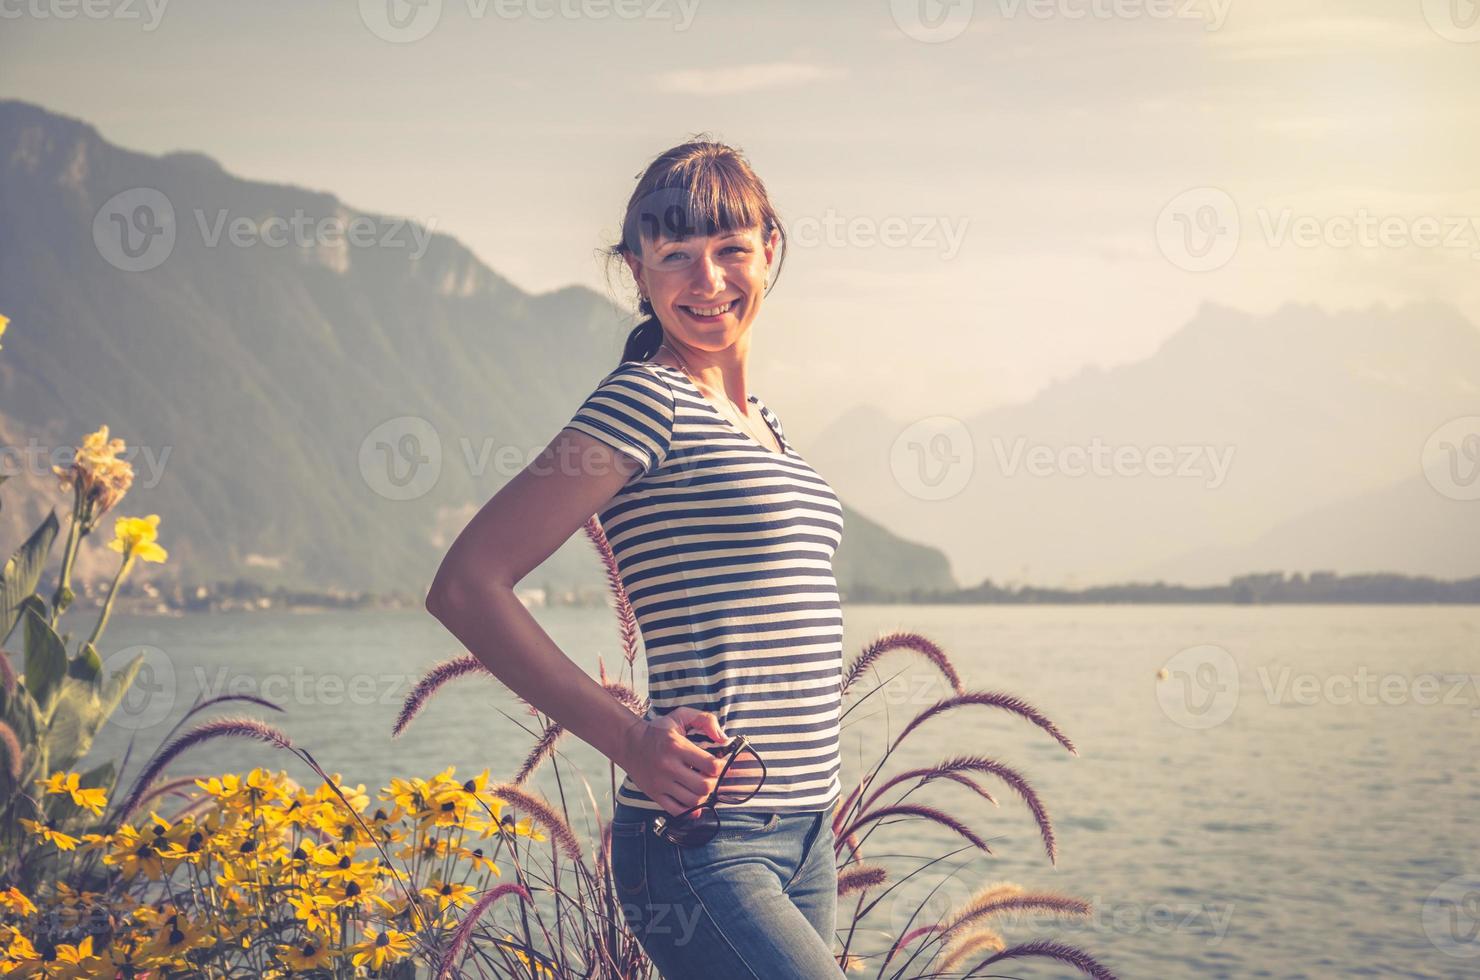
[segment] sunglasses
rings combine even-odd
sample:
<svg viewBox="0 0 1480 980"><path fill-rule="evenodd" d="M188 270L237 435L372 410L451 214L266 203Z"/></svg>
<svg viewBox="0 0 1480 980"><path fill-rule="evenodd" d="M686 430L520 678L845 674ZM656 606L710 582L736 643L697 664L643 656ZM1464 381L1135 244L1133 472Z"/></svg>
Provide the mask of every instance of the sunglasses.
<svg viewBox="0 0 1480 980"><path fill-rule="evenodd" d="M698 846L709 842L719 830L720 822L717 805L742 803L754 796L764 782L766 771L765 763L743 733L724 745L705 748L712 755L726 759L715 788L705 800L693 807L674 815L663 814L652 821L653 833L666 842L685 847ZM690 740L697 742L702 736L691 736Z"/></svg>

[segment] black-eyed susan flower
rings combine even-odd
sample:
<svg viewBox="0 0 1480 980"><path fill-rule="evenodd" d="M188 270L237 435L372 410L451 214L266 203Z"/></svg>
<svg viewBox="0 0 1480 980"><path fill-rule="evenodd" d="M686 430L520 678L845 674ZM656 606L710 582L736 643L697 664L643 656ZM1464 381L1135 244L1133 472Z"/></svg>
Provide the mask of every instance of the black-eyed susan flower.
<svg viewBox="0 0 1480 980"><path fill-rule="evenodd" d="M334 898L329 895L305 892L294 895L289 895L287 900L294 912L295 917L302 922L305 930L323 935L330 935L334 925L334 912L336 904Z"/></svg>
<svg viewBox="0 0 1480 980"><path fill-rule="evenodd" d="M328 967L332 959L340 952L325 942L312 937L296 944L276 946L279 957L290 969L304 971Z"/></svg>
<svg viewBox="0 0 1480 980"><path fill-rule="evenodd" d="M86 937L76 944L42 944L34 945L18 933L12 940L6 954L6 976L17 978L45 978L49 980L73 980L94 975L94 970L102 964L94 954L92 937Z"/></svg>
<svg viewBox="0 0 1480 980"><path fill-rule="evenodd" d="M352 963L357 966L365 966L372 970L377 970L388 964L404 958L411 952L411 938L409 934L390 929L378 932L374 927L366 928L364 941L349 947Z"/></svg>
<svg viewBox="0 0 1480 980"><path fill-rule="evenodd" d="M461 908L472 904L474 897L472 890L466 884L451 882L443 882L433 878L426 887L421 889L421 894L436 904L439 912L444 912L449 908Z"/></svg>
<svg viewBox="0 0 1480 980"><path fill-rule="evenodd" d="M37 909L30 899L16 887L12 886L0 893L0 907L15 915L22 917L28 916L36 913Z"/></svg>
<svg viewBox="0 0 1480 980"><path fill-rule="evenodd" d="M97 816L102 816L107 803L105 790L101 788L84 788L80 786L81 775L75 772L69 773L58 771L42 782L48 795L68 795L74 804L91 811Z"/></svg>
<svg viewBox="0 0 1480 980"><path fill-rule="evenodd" d="M210 930L202 923L194 923L177 911L163 919L144 949L147 956L175 964L183 963L185 955L195 949L213 945L216 941Z"/></svg>
<svg viewBox="0 0 1480 980"><path fill-rule="evenodd" d="M22 817L19 822L36 837L54 845L59 851L70 851L78 845L79 839L59 830L51 820L42 822Z"/></svg>

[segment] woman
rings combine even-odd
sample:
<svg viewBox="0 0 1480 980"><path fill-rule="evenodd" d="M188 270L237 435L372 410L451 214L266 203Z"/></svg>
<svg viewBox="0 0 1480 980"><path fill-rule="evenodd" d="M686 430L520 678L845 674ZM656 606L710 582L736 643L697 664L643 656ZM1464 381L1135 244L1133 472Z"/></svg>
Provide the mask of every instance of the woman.
<svg viewBox="0 0 1480 980"><path fill-rule="evenodd" d="M494 496L453 544L428 595L427 608L511 689L606 755L625 772L611 820L612 874L625 919L663 976L672 980L842 977L833 953L837 883L830 815L840 791L838 737L843 618L831 562L844 526L837 495L787 440L779 420L747 386L750 339L784 235L764 187L738 151L701 139L672 148L647 167L628 203L621 240L607 251L626 260L646 317L630 334L620 364L603 378L540 457ZM513 593L513 586L594 514L601 519L643 636L651 708L636 718L557 648ZM695 740L722 743L712 753Z"/></svg>

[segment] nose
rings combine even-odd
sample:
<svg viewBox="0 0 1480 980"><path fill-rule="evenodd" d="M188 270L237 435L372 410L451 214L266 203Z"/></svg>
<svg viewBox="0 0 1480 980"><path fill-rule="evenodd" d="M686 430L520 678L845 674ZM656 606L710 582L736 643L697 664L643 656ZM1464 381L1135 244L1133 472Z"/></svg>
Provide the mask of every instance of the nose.
<svg viewBox="0 0 1480 980"><path fill-rule="evenodd" d="M694 280L693 287L696 291L703 290L708 295L719 295L725 287L725 279L722 267L705 251L693 265Z"/></svg>

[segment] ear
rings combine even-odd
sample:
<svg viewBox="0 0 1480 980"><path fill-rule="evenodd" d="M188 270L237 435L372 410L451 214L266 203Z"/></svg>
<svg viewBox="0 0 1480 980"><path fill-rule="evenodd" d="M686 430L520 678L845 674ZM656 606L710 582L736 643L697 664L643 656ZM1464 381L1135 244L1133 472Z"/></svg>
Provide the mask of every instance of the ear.
<svg viewBox="0 0 1480 980"><path fill-rule="evenodd" d="M640 258L627 251L623 256L639 289L639 292L645 292L646 288L641 276L642 263Z"/></svg>
<svg viewBox="0 0 1480 980"><path fill-rule="evenodd" d="M779 245L781 239L780 230L774 227L771 233L767 240L763 244L764 250L768 267L773 263L775 253Z"/></svg>

